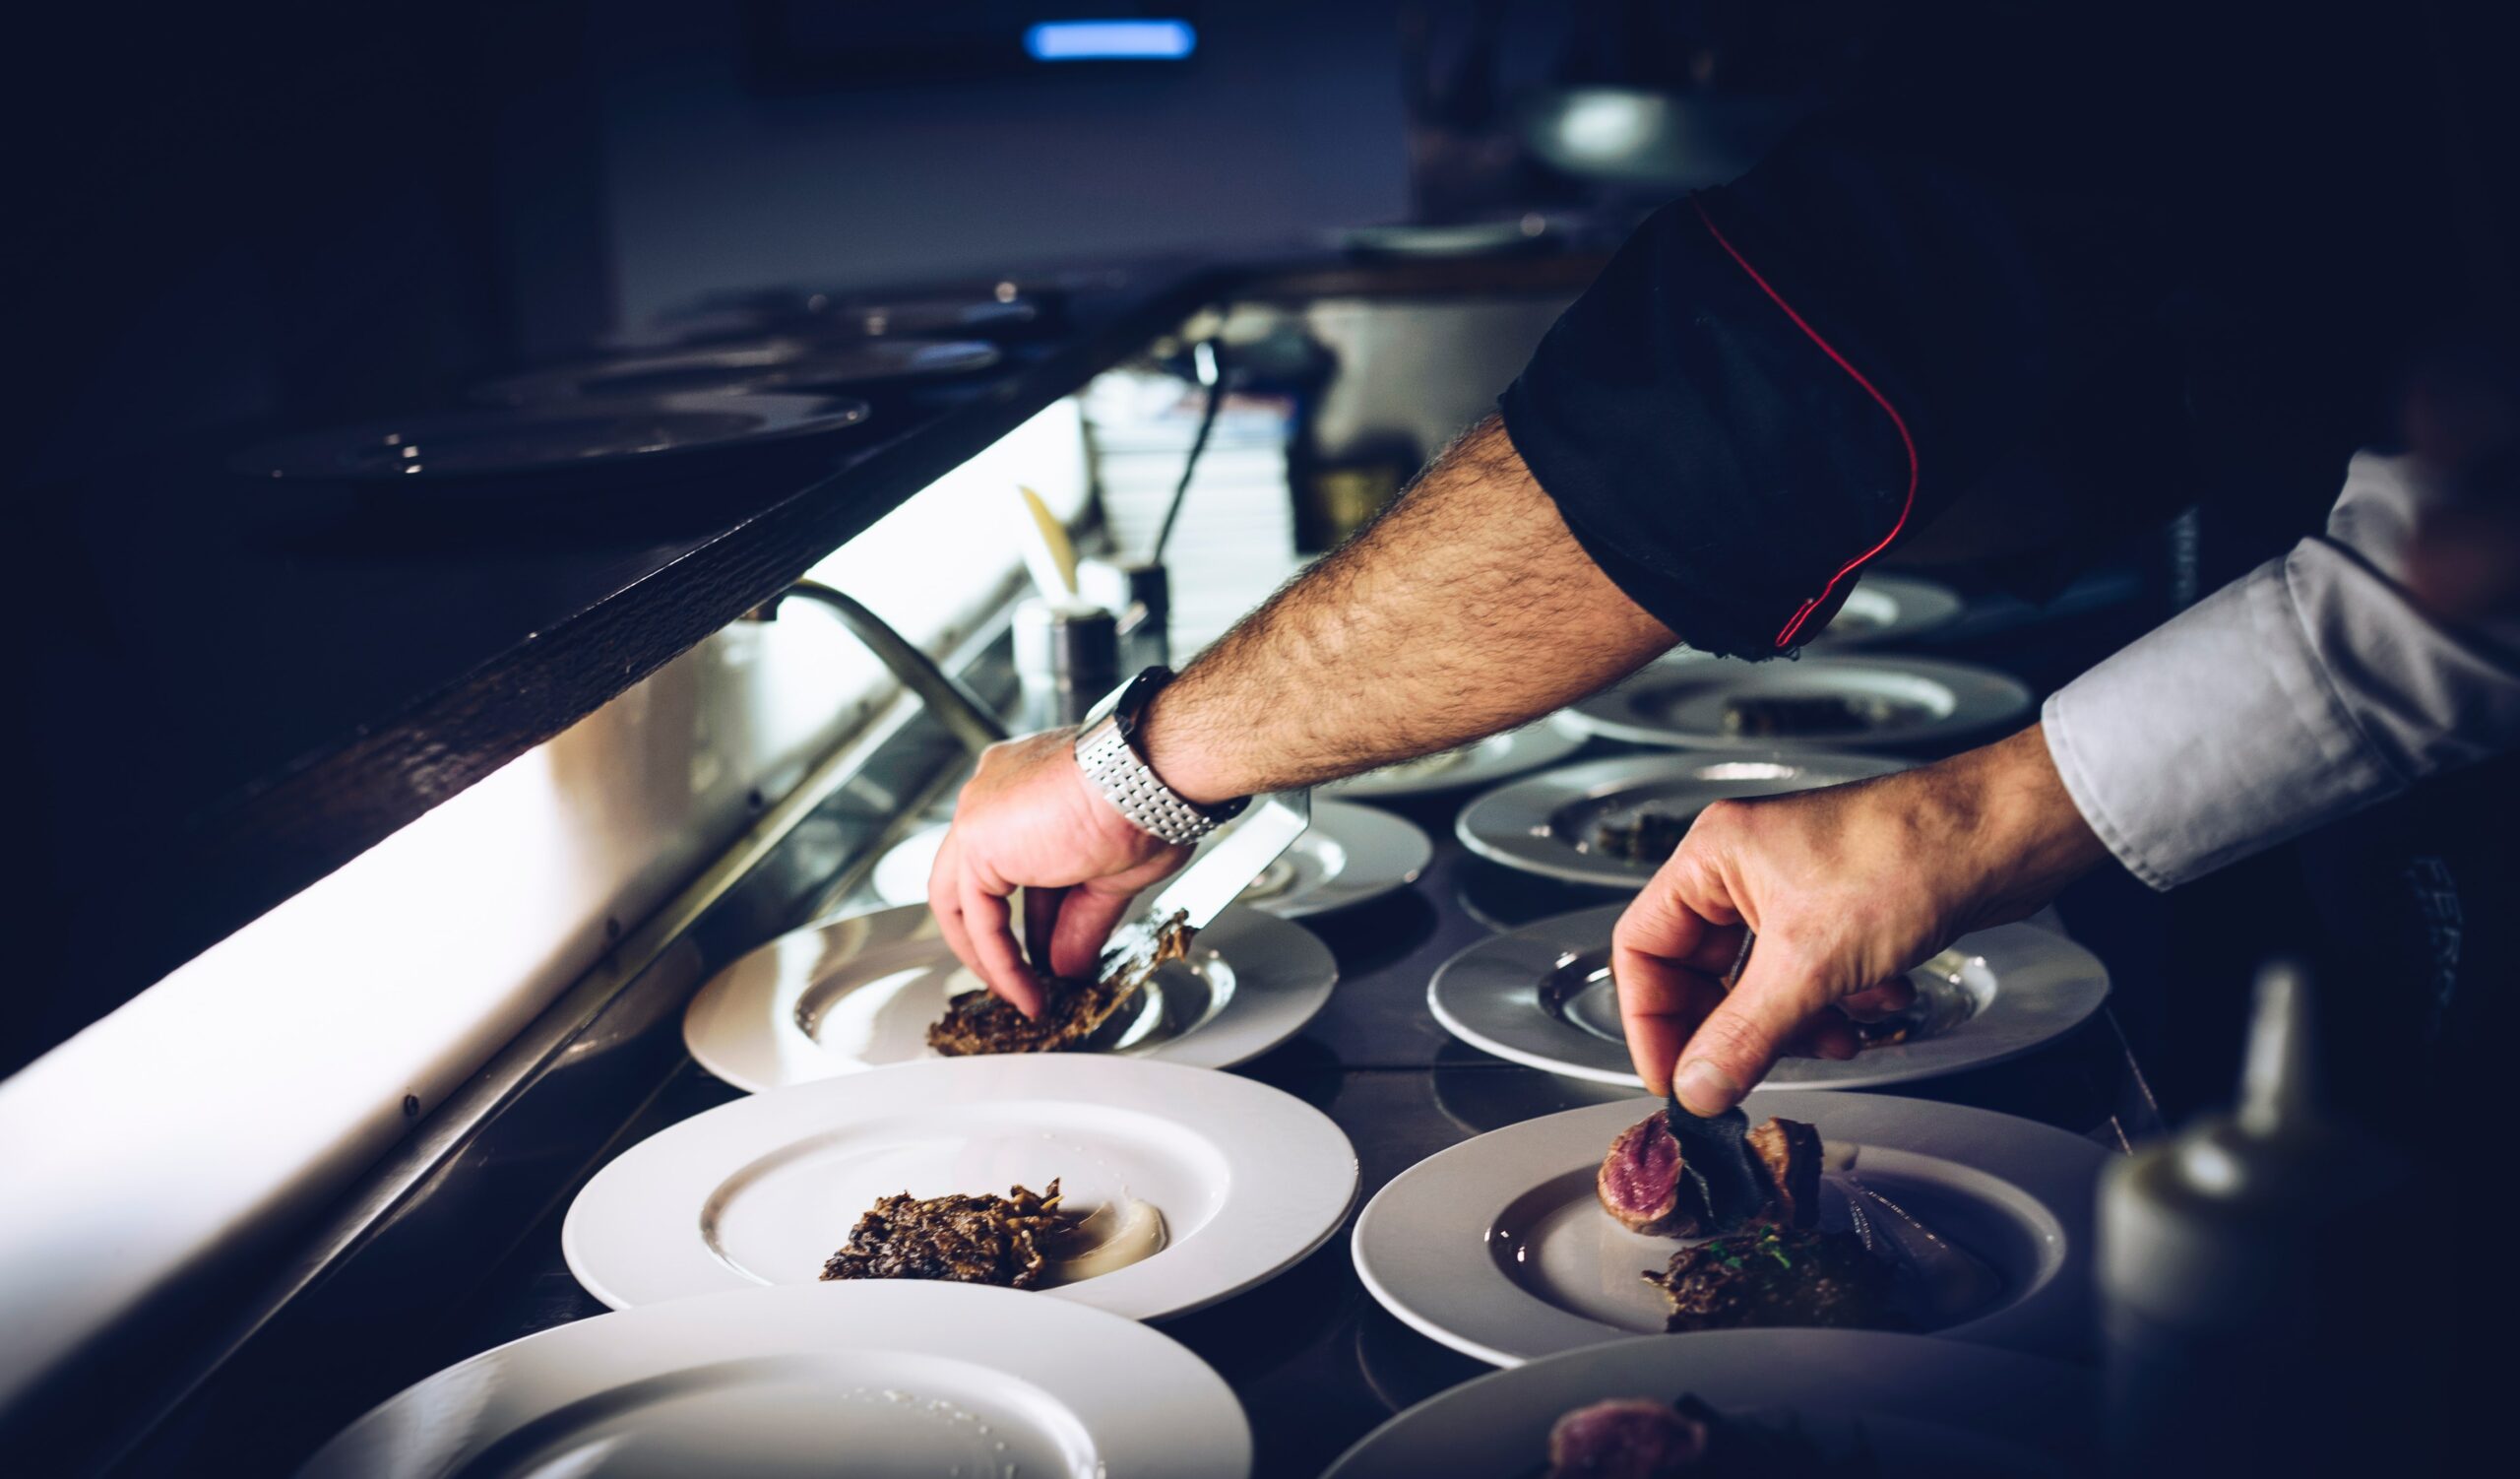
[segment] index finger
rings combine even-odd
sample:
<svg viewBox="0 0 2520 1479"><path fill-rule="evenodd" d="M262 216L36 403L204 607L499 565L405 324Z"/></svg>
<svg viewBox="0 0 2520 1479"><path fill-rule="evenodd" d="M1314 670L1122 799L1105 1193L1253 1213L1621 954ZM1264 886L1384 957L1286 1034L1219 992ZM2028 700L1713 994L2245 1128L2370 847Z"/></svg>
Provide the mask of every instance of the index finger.
<svg viewBox="0 0 2520 1479"><path fill-rule="evenodd" d="M975 967L990 991L1012 1002L1028 1018L1038 1017L1043 1003L1039 980L1026 966L1013 934L1008 899L990 892L967 870L962 887L962 921L973 954L977 957Z"/></svg>
<svg viewBox="0 0 2520 1479"><path fill-rule="evenodd" d="M1741 927L1711 921L1685 903L1670 885L1649 885L1622 917L1613 932L1610 963L1624 1036L1636 1070L1650 1092L1668 1095L1672 1067L1690 1036L1721 1000L1725 990L1716 978L1737 955Z"/></svg>

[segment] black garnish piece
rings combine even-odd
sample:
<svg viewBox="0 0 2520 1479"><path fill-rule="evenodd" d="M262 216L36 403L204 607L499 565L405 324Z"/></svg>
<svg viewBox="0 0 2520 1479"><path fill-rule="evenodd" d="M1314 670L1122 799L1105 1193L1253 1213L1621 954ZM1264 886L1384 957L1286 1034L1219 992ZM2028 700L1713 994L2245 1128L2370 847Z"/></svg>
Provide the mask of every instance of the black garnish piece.
<svg viewBox="0 0 2520 1479"><path fill-rule="evenodd" d="M1745 1143L1748 1126L1745 1115L1737 1106L1710 1119L1690 1114L1674 1096L1667 1100L1667 1121L1682 1151L1682 1171L1696 1190L1705 1213L1703 1232L1717 1235L1738 1231L1757 1215L1767 1200L1767 1191Z"/></svg>

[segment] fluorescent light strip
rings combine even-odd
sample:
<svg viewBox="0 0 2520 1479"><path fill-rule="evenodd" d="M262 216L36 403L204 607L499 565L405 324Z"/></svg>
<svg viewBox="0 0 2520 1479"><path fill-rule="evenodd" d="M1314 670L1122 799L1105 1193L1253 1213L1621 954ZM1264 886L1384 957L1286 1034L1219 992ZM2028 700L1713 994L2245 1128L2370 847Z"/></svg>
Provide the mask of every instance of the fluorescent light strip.
<svg viewBox="0 0 2520 1479"><path fill-rule="evenodd" d="M1107 20L1038 23L1026 30L1025 50L1035 60L1046 62L1093 60L1179 60L1191 56L1198 42L1195 28L1184 20Z"/></svg>

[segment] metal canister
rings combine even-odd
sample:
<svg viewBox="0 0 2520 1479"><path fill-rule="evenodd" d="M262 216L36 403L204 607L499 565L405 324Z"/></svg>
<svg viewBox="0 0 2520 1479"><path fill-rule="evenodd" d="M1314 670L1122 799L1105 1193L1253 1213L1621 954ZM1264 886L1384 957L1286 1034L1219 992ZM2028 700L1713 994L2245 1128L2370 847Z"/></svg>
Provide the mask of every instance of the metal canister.
<svg viewBox="0 0 2520 1479"><path fill-rule="evenodd" d="M1157 562L1087 559L1078 565L1078 584L1083 598L1114 613L1120 649L1120 671L1125 674L1140 672L1151 666L1171 666L1168 638L1169 587L1166 566Z"/></svg>
<svg viewBox="0 0 2520 1479"><path fill-rule="evenodd" d="M2149 1479L2167 1473L2321 1472L2320 1459L2389 1444L2350 1408L2380 1399L2376 1383L2363 1383L2355 1403L2321 1403L2315 1395L2333 1377L2322 1366L2355 1333L2346 1282L2333 1277L2339 1244L2367 1241L2370 1228L2382 1226L2397 1167L2385 1148L2322 1114L2313 1095L2309 986L2299 966L2279 961L2261 971L2237 1109L2203 1121L2109 1168L2100 1198L2098 1257L2110 1471Z"/></svg>
<svg viewBox="0 0 2520 1479"><path fill-rule="evenodd" d="M1027 732L1076 723L1118 682L1121 674L1117 619L1110 611L1082 600L1054 603L1036 596L1020 603L1014 611L1012 630L1013 653L1021 689L1021 728Z"/></svg>

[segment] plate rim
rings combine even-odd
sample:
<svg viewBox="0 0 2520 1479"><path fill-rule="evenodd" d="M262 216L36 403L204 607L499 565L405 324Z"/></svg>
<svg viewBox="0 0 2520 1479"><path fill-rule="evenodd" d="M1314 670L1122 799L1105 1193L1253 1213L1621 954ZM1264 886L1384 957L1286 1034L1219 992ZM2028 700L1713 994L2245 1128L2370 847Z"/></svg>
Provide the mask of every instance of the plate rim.
<svg viewBox="0 0 2520 1479"><path fill-rule="evenodd" d="M1165 1061L1198 1067L1228 1068L1252 1061L1299 1036L1326 1006L1340 979L1336 956L1318 937L1293 921L1247 905L1229 905L1204 934L1228 932L1228 939L1255 932L1253 956L1267 959L1270 972L1285 971L1292 984L1247 994L1240 985L1215 1020L1144 1050L1068 1056ZM701 1019L726 1011L722 998L735 990L736 975L756 959L800 935L817 934L871 916L928 912L924 903L847 911L788 932L743 952L711 974L683 1008L681 1028L685 1050L702 1068L731 1086L752 1094L894 1067L901 1063L849 1065L812 1078L775 1079L758 1075L727 1055L722 1043L704 1035ZM749 1031L779 1036L792 1024L773 1011L751 1023ZM1231 1025L1244 1035L1228 1035L1228 1018L1242 1017ZM920 1057L903 1062L948 1061ZM1238 980L1247 969L1236 965Z"/></svg>
<svg viewBox="0 0 2520 1479"><path fill-rule="evenodd" d="M1970 954L2028 952L2064 956L2057 964L2073 971L2058 1020L2045 1034L1947 1062L1920 1062L1899 1044L1870 1049L1849 1061L1782 1060L1797 1073L1815 1074L1781 1082L1771 1077L1756 1087L1781 1091L1850 1090L1922 1082L1997 1065L2041 1050L2082 1027L2106 1004L2113 989L2106 964L2091 950L2061 932L2025 921L1969 932L1946 948L1960 950L1980 941ZM1498 1038L1464 1018L1456 1003L1445 1000L1444 987L1457 966L1483 951L1496 953L1522 944L1558 947L1563 951L1597 949L1588 927L1598 919L1610 926L1628 906L1620 902L1553 916L1474 942L1443 961L1429 978L1428 1009L1445 1030L1463 1044L1504 1061L1564 1077L1642 1090L1642 1079L1630 1069L1574 1061ZM1930 1041L1960 1041L1956 1034Z"/></svg>
<svg viewBox="0 0 2520 1479"><path fill-rule="evenodd" d="M1190 1295L1166 1291L1168 1285L1200 1282L1177 1258L1162 1278L1148 1274L1163 1265L1163 1254L1105 1275L1037 1292L1140 1319L1176 1318L1255 1288L1297 1264L1333 1240L1358 1202L1361 1173L1353 1140L1326 1114L1286 1091L1244 1076L1175 1063L1077 1055L1010 1055L915 1061L789 1086L730 1101L666 1126L614 1156L577 1191L563 1217L560 1240L564 1261L582 1288L609 1309L633 1308L719 1291L693 1288L629 1301L595 1269L587 1246L593 1219L649 1217L648 1226L687 1226L702 1259L741 1279L699 1239L699 1208L729 1177L782 1148L853 1117L817 1101L864 1098L894 1116L923 1077L944 1081L929 1093L961 1102L996 1097L1067 1098L1108 1109L1118 1080L1152 1079L1140 1092L1177 1107L1220 1095L1243 1102L1217 1122L1243 1125L1270 1118L1272 1143L1294 1147L1267 1177L1237 1165L1228 1182L1228 1207L1237 1195L1250 1200L1252 1225L1229 1251L1211 1241L1197 1262L1223 1261L1228 1275ZM1322 1192L1298 1167L1314 1159L1346 1171L1320 1173L1341 1188L1335 1196ZM678 1153L696 1156L689 1170L668 1163L653 1172L648 1164ZM1199 1248L1197 1235L1162 1253ZM687 1204L675 1192L686 1184L699 1194ZM688 1246L661 1260L685 1261ZM834 1229L835 1248L848 1230Z"/></svg>
<svg viewBox="0 0 2520 1479"><path fill-rule="evenodd" d="M1908 571L1871 571L1857 582L1858 591L1869 585L1878 593L1887 587L1899 588L1893 599L1900 603L1900 611L1888 625L1863 633L1832 637L1826 628L1804 645L1818 655L1862 651L1922 636L1952 624L1968 610L1968 598L1959 589L1941 581ZM1917 614L1909 614L1909 606L1917 608Z"/></svg>
<svg viewBox="0 0 2520 1479"><path fill-rule="evenodd" d="M1186 1472L1226 1479L1249 1475L1255 1451L1247 1413L1222 1374L1170 1334L1074 1302L1034 1301L1020 1292L967 1285L890 1281L882 1283L741 1289L595 1315L517 1337L452 1363L386 1397L332 1435L292 1472L305 1477L373 1473L373 1448L359 1440L439 1389L500 1369L499 1384L514 1382L519 1361L579 1373L589 1350L657 1352L656 1361L619 1360L622 1369L571 1401L660 1376L753 1357L877 1349L866 1337L907 1341L925 1331L953 1337L969 1330L968 1351L927 1350L1003 1373L990 1359L1007 1344L989 1339L1001 1321L1044 1325L1061 1339L1130 1347L1129 1380L1162 1382L1171 1402L1197 1405L1197 1422L1182 1425L1166 1412L1164 1426L1220 1441ZM1110 1422L1157 1410L1122 1390L1095 1394L1096 1447L1105 1447ZM1007 1374L1060 1399L1071 1417L1079 1417L1075 1391L1061 1393L1046 1381L1093 1365L1052 1362L1038 1374ZM487 1433L452 1456L475 1456L565 1404L555 1404ZM695 1328L727 1344L697 1361L680 1348ZM1152 1440L1134 1425L1119 1434L1132 1449ZM1148 1452L1135 1460L1182 1462L1180 1454ZM984 1313L944 1318L936 1312L958 1306Z"/></svg>
<svg viewBox="0 0 2520 1479"><path fill-rule="evenodd" d="M1595 887L1636 890L1652 877L1660 865L1628 864L1642 871L1612 871L1606 864L1589 868L1580 861L1590 856L1559 840L1559 849L1579 862L1561 862L1538 849L1525 854L1500 839L1543 835L1513 824L1537 808L1544 824L1560 807L1618 779L1652 780L1656 772L1676 767L1768 762L1855 766L1866 772L1806 788L1850 783L1915 768L1915 759L1883 753L1820 748L1776 748L1751 752L1695 751L1667 747L1559 766L1503 782L1473 799L1455 817L1455 835L1467 850L1485 860L1530 874ZM1718 789L1704 804L1738 794ZM1720 781L1695 781L1696 785L1721 789ZM1560 837L1552 828L1545 835L1554 842ZM1535 804L1543 797L1550 798L1545 806Z"/></svg>
<svg viewBox="0 0 2520 1479"><path fill-rule="evenodd" d="M1803 737L1839 749L1902 752L1941 745L1985 734L2036 710L2037 697L2028 684L2007 672L1989 666L1943 658L1852 652L1817 654L1791 660L1797 669L1851 669L1923 678L1959 692L1965 700L1948 716L1884 734L1868 741L1861 735ZM1708 663L1726 665L1724 672L1756 672L1781 659L1760 663L1692 654L1686 659L1658 658L1621 682L1560 710L1568 725L1598 738L1653 747L1711 752L1743 752L1775 747L1782 737L1735 737L1685 733L1632 719L1621 698L1641 679L1666 667L1675 673L1704 672ZM2001 696L2001 705L1990 703L1983 713L1968 714L1965 697L1971 687Z"/></svg>
<svg viewBox="0 0 2520 1479"><path fill-rule="evenodd" d="M731 397L762 395L813 395L803 385L858 386L978 372L995 366L1005 357L1002 348L987 340L872 336L825 342L808 335L771 335L731 343L680 346L584 358L493 378L472 387L466 400L476 407L516 409L561 407L596 400L622 399L619 393L584 388L610 375L668 373L686 365L705 370L709 360L747 352L785 354L760 366L764 372L820 357L842 358L860 354L905 361L899 368L841 379L668 393ZM949 360L942 368L921 368L917 363L923 356Z"/></svg>
<svg viewBox="0 0 2520 1479"><path fill-rule="evenodd" d="M1939 1101L1839 1090L1755 1089L1742 1108L1755 1119L1780 1115L1812 1123L1830 1134L1826 1121L1909 1116L1922 1138L1965 1139L1974 1125L1978 1141L1959 1154L1914 1143L1906 1131L1877 1125L1855 1133L1858 1142L1951 1161L2005 1184L2044 1208L2065 1234L2054 1268L2018 1302L1931 1333L1933 1337L2047 1355L2078 1355L2089 1347L2088 1315L2099 1173L2109 1154L2101 1145L2067 1131L2016 1116ZM1585 1144L1606 1147L1618 1130L1659 1107L1663 1101L1642 1097L1574 1108L1492 1129L1426 1157L1386 1183L1358 1213L1350 1240L1351 1259L1364 1288L1386 1312L1421 1335L1472 1358L1503 1368L1636 1335L1549 1305L1558 1318L1614 1334L1526 1352L1513 1350L1445 1326L1402 1298L1376 1271L1377 1256L1367 1249L1378 1227L1436 1176L1511 1141L1576 1137L1576 1121L1598 1121L1582 1127ZM1430 1272L1421 1252L1403 1272L1410 1278L1443 1280L1444 1270ZM1480 1273L1493 1272L1482 1239L1472 1255ZM1990 1151L2009 1164L2002 1170L1984 1165Z"/></svg>
<svg viewBox="0 0 2520 1479"><path fill-rule="evenodd" d="M1310 827L1331 836L1335 828L1352 829L1358 840L1388 845L1412 859L1407 868L1350 892L1327 896L1347 873L1337 874L1310 893L1287 895L1284 908L1277 899L1263 899L1247 906L1285 920L1301 920L1375 903L1415 884L1433 862L1433 842L1424 829L1412 820L1386 809L1336 797L1322 797L1313 801ZM1352 857L1357 850L1357 841L1334 837ZM1325 826L1325 818L1332 819L1335 826Z"/></svg>
<svg viewBox="0 0 2520 1479"><path fill-rule="evenodd" d="M448 418L490 418L503 413L553 417L565 412L628 415L637 407L683 413L739 411L762 414L765 424L755 430L711 441L618 451L502 467L424 469L417 482L426 483L535 478L631 462L641 463L833 432L865 422L872 414L870 404L853 396L786 391L734 396L714 393L680 392L652 396L615 396L536 403L530 406L472 405L415 412L405 418L377 418L282 435L251 444L225 459L230 470L245 476L284 482L372 482L404 485L400 475L383 470L316 469L312 460L318 451L363 434L382 435L402 423ZM290 470L288 462L304 463L306 471Z"/></svg>
<svg viewBox="0 0 2520 1479"><path fill-rule="evenodd" d="M2007 1421L2011 1405L1979 1406L1998 1419L1995 1432L1947 1421L1942 1425L2048 1453L2055 1451L2052 1416L2072 1410L2090 1425L2096 1400L2092 1373L2074 1364L2038 1354L1910 1332L1787 1327L1701 1332L1687 1335L1640 1334L1565 1351L1480 1374L1401 1409L1348 1447L1325 1471L1321 1479L1367 1479L1374 1474L1411 1472L1407 1453L1384 1458L1376 1450L1401 1440L1415 1427L1451 1422L1459 1412L1480 1409L1502 1397L1520 1407L1519 1388L1554 1386L1565 1373L1583 1371L1582 1384L1604 1382L1596 1401L1615 1395L1605 1379L1654 1365L1643 1381L1673 1382L1685 1388L1702 1382L1665 1369L1687 1364L1718 1372L1748 1366L1796 1365L1799 1347L1823 1346L1853 1348L1840 1369L1858 1374L1882 1374L1880 1389L1857 1392L1858 1404L1837 1411L1938 1421L1932 1413L1919 1414L1893 1391L1896 1374L1922 1369L1928 1361L1971 1369L1958 1390L1983 1391L1986 1376L2015 1373L2023 1388L2046 1388L2041 1413ZM1927 1393L1954 1386L1942 1382L1922 1383ZM1842 1402L1850 1387L1834 1385L1830 1389Z"/></svg>
<svg viewBox="0 0 2520 1479"><path fill-rule="evenodd" d="M1312 891L1244 902L1248 907L1292 921L1370 904L1417 883L1432 861L1433 844L1423 828L1406 816L1358 802L1326 797L1314 800L1307 834L1321 833L1353 853L1360 843L1389 845L1415 860L1395 875L1376 879L1371 886L1324 898L1325 886L1338 881L1337 875ZM919 901L896 897L877 882L892 860L912 848L943 835L951 819L920 826L885 850L868 875L870 889L890 906L906 906Z"/></svg>
<svg viewBox="0 0 2520 1479"><path fill-rule="evenodd" d="M1380 771L1366 771L1316 787L1318 799L1361 802L1422 797L1488 785L1560 761L1580 750L1591 738L1561 721L1564 709L1542 718L1470 742L1481 746L1502 738L1511 740L1506 756L1494 762L1494 769L1480 770L1469 765L1467 774L1442 769L1426 777L1376 779ZM1526 755L1513 752L1523 744L1537 745L1537 752Z"/></svg>

